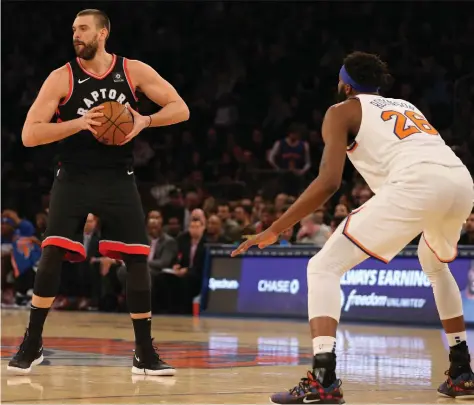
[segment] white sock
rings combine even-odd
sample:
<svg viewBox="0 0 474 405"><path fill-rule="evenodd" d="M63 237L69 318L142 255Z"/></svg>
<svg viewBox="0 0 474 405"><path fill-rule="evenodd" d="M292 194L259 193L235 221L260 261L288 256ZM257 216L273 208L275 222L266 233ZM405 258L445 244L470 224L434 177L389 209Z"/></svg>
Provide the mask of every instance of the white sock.
<svg viewBox="0 0 474 405"><path fill-rule="evenodd" d="M467 341L467 335L466 331L462 331L464 332L459 332L446 334L447 340L449 347L452 347L464 341ZM314 342L313 345L314 347Z"/></svg>
<svg viewBox="0 0 474 405"><path fill-rule="evenodd" d="M336 343L336 339L335 337L327 336L318 336L320 337L313 338L312 343L313 341L313 351L314 355L321 353L330 353L335 351Z"/></svg>

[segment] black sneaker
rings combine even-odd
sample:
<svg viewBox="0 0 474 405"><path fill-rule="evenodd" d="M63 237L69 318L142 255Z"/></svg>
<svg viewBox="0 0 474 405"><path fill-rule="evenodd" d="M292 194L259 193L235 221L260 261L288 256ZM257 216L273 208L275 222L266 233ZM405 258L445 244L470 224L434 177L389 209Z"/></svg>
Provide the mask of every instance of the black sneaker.
<svg viewBox="0 0 474 405"><path fill-rule="evenodd" d="M151 339L149 343L144 345L137 345L135 351L133 361L132 374L163 376L174 376L177 370L162 360L157 352L157 348L152 343L153 339Z"/></svg>
<svg viewBox="0 0 474 405"><path fill-rule="evenodd" d="M31 370L32 366L38 365L44 360L43 353L42 338L37 339L31 338L28 328L25 333L23 341L20 346L18 351L15 355L10 361L7 367L7 370L22 374L28 374Z"/></svg>

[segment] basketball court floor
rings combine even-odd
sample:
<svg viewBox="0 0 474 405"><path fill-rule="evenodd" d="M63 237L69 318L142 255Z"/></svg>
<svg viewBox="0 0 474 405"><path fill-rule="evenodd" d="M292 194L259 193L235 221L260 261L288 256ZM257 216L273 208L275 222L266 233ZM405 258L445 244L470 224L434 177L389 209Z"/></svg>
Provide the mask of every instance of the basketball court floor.
<svg viewBox="0 0 474 405"><path fill-rule="evenodd" d="M177 376L173 377L132 376L130 371L134 345L131 323L126 314L107 314L64 312L51 312L45 328L45 362L26 376L11 375L6 370L8 359L16 350L23 335L29 312L20 310L2 310L1 375L1 403L72 404L90 403L191 404L257 404L268 403L269 394L295 386L311 364L311 340L306 322L205 318L154 317L153 333L164 359L178 368ZM338 339L338 374L342 379L346 402L350 404L448 404L456 401L436 397L436 388L444 378L444 372L447 367L446 343L440 329L423 329L381 326L346 325L341 327Z"/></svg>

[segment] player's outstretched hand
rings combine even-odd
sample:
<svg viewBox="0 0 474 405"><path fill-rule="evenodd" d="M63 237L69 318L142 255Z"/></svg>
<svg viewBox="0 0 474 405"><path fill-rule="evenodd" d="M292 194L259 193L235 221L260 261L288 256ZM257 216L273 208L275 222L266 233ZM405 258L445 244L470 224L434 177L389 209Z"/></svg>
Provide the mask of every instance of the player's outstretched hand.
<svg viewBox="0 0 474 405"><path fill-rule="evenodd" d="M258 248L262 249L274 243L278 240L278 234L274 232L268 229L250 238L246 241L241 244L238 248L231 253L231 257L234 257L246 252L250 247L254 246L258 246Z"/></svg>
<svg viewBox="0 0 474 405"><path fill-rule="evenodd" d="M140 114L131 107L129 103L127 103L126 106L133 116L134 121L134 125L132 131L125 137L123 142L119 145L123 145L129 142L141 132L141 131L149 126L151 122L151 116L144 116Z"/></svg>
<svg viewBox="0 0 474 405"><path fill-rule="evenodd" d="M93 126L101 126L102 124L101 122L97 121L94 120L97 118L102 117L105 115L100 111L105 107L102 105L93 108L87 111L87 113L85 114L80 118L81 122L81 128L84 130L88 130L92 132L93 134L97 135L97 133L94 129Z"/></svg>

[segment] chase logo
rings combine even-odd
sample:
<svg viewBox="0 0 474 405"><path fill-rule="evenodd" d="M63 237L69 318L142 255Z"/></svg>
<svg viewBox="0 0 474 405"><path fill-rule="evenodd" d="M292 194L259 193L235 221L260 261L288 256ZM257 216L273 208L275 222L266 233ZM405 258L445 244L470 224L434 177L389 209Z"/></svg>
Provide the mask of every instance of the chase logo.
<svg viewBox="0 0 474 405"><path fill-rule="evenodd" d="M297 294L299 292L300 286L299 280L295 279L291 280L260 280L258 283L258 291L261 292L286 293L289 293L293 295Z"/></svg>

